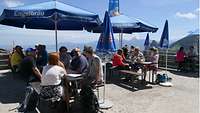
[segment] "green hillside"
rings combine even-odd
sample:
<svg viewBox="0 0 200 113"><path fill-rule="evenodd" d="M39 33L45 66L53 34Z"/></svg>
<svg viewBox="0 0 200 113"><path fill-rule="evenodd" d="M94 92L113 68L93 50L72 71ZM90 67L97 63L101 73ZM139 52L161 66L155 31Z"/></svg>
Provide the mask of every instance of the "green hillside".
<svg viewBox="0 0 200 113"><path fill-rule="evenodd" d="M188 51L188 49L190 46L194 46L196 50L200 51L199 50L199 44L200 34L196 34L192 35L189 35L177 41L170 45L171 50L177 51L181 46L185 48L186 51Z"/></svg>

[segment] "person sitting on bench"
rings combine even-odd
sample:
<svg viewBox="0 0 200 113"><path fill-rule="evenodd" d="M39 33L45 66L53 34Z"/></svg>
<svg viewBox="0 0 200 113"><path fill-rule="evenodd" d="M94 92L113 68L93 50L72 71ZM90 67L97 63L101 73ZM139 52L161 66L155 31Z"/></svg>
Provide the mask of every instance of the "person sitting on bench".
<svg viewBox="0 0 200 113"><path fill-rule="evenodd" d="M21 66L20 71L22 75L23 76L28 79L28 82L33 82L42 80L41 79L41 74L39 70L36 65L36 59L35 61L36 57L36 53L35 49L31 48L28 48L26 51L26 56L22 61L20 66L20 68Z"/></svg>
<svg viewBox="0 0 200 113"><path fill-rule="evenodd" d="M129 64L128 63L124 63L123 60L123 56L122 58L123 52L123 50L122 49L118 49L117 51L118 52L114 54L112 60L112 66L116 66L117 70L129 70Z"/></svg>
<svg viewBox="0 0 200 113"><path fill-rule="evenodd" d="M86 78L89 83L90 84L92 85L101 84L103 80L103 75L102 62L100 58L100 57L95 54L94 53L93 48L89 46L90 47L85 47L84 50L84 55L87 57L89 65L88 69L84 75L83 73L84 78L85 76Z"/></svg>
<svg viewBox="0 0 200 113"><path fill-rule="evenodd" d="M140 63L145 61L144 55L142 53L138 47L135 47L134 51L130 57L131 61L131 68L132 70L137 72L141 67L142 69L142 65Z"/></svg>
<svg viewBox="0 0 200 113"><path fill-rule="evenodd" d="M82 54L81 55L81 50L78 48L76 48L72 50L72 54L73 54L72 60L70 66L69 73L80 74L86 72L88 68L88 62L86 57Z"/></svg>
<svg viewBox="0 0 200 113"><path fill-rule="evenodd" d="M152 48L150 48L150 52L149 61L153 63L150 65L150 69L154 71L153 72L152 74L157 74L158 65L159 57L158 49L154 47Z"/></svg>
<svg viewBox="0 0 200 113"><path fill-rule="evenodd" d="M62 63L62 66L61 63L59 60L59 54L55 52L54 53L50 53L48 59L48 65L43 68L42 76L41 81L41 96L45 99L50 99L52 98L56 100L57 101L59 101L59 99L63 99L68 105L69 101L69 96L67 92L65 91L69 90L65 87L67 83L66 81L67 81L65 76L67 75L65 68Z"/></svg>
<svg viewBox="0 0 200 113"><path fill-rule="evenodd" d="M23 51L22 50L23 48L22 47L17 45L14 49L14 51L12 55L11 54L11 59L10 60L12 72L19 72L20 68L20 64L22 61L24 57Z"/></svg>

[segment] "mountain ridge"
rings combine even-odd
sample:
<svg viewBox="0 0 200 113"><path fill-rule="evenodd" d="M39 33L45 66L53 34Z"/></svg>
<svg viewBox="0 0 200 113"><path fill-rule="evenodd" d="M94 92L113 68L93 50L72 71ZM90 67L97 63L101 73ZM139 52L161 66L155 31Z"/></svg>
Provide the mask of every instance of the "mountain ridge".
<svg viewBox="0 0 200 113"><path fill-rule="evenodd" d="M190 34L186 36L175 42L170 45L170 48L175 51L179 50L180 47L184 47L186 52L187 50L188 52L188 48L191 46L194 46L197 52L199 51L199 44L200 34Z"/></svg>

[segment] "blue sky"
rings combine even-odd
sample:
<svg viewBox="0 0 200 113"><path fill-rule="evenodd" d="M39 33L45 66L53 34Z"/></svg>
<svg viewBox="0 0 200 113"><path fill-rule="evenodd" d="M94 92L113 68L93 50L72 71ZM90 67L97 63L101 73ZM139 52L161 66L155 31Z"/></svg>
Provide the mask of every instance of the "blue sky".
<svg viewBox="0 0 200 113"><path fill-rule="evenodd" d="M172 41L178 40L189 33L187 32L196 30L199 26L199 12L200 14L199 4L198 0L120 0L120 12L130 17L137 18L156 26L159 28L158 32L150 34L150 39L159 41L164 25L165 20L168 19L169 23L170 39ZM0 32L1 40L0 45L12 45L13 40L17 44L25 44L29 45L37 43L52 44L55 42L54 37L54 31L30 30L17 28L5 26L0 25ZM85 9L92 12L99 14L101 19L103 19L104 13L108 8L108 4L109 0L57 0L68 4ZM73 42L86 43L86 42L98 40L100 34L95 34L84 31L59 31L58 36L58 41L61 42L66 42L64 41ZM51 0L1 0L0 5L0 13L2 13L3 9L8 7L12 7L48 1ZM128 40L134 38L145 38L147 33L134 33L127 35L125 33L124 38ZM118 39L118 34L114 36Z"/></svg>

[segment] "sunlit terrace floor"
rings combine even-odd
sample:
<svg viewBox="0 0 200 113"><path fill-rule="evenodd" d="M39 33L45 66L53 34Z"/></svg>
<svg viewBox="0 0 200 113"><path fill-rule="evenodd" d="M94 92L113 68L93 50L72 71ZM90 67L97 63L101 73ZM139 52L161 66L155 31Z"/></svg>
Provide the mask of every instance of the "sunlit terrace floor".
<svg viewBox="0 0 200 113"><path fill-rule="evenodd" d="M119 85L113 84L106 84L106 99L110 100L114 104L112 108L107 110L102 110L106 113L199 113L199 80L198 73L188 73L172 72L168 72L168 75L173 78L172 82L174 86L172 87L165 87L157 85L148 85L145 87L140 87L137 91L130 88ZM0 78L0 113L16 113L17 111L12 109L17 107L24 97L24 93L25 83L23 79L16 75L13 75L11 72L1 71ZM77 113L78 109L73 109L72 107L71 113Z"/></svg>

